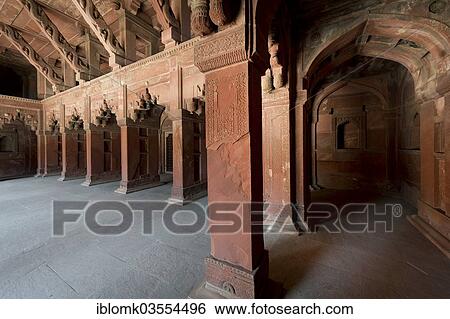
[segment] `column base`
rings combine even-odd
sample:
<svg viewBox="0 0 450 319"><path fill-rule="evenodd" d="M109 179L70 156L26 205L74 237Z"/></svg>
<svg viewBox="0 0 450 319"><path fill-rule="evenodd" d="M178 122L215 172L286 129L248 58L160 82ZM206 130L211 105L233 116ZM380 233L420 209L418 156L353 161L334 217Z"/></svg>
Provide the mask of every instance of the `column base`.
<svg viewBox="0 0 450 319"><path fill-rule="evenodd" d="M122 194L129 194L135 192L136 192L164 185L164 183L159 181L156 181L148 183L141 184L141 183L137 184L135 183L123 182L122 180L120 187L114 191L117 193Z"/></svg>
<svg viewBox="0 0 450 319"><path fill-rule="evenodd" d="M68 181L84 179L85 177L85 175L73 176L61 175L60 179L59 177L58 180L58 181L65 182L63 181Z"/></svg>
<svg viewBox="0 0 450 319"><path fill-rule="evenodd" d="M46 171L48 172L44 172L43 176L42 174L41 177L48 177L57 176L61 175L61 171Z"/></svg>
<svg viewBox="0 0 450 319"><path fill-rule="evenodd" d="M259 266L252 272L224 261L219 260L213 257L208 257L205 259L206 271L206 280L191 292L189 298L197 299L212 298L225 298L236 299L241 298L245 299L264 298L280 298L284 295L284 290L281 285L272 281L268 278L268 254L266 250Z"/></svg>
<svg viewBox="0 0 450 319"><path fill-rule="evenodd" d="M86 177L86 180L80 185L88 187L97 185L104 184L108 183L121 181L121 177L120 175L116 176L117 175L113 175L109 176L94 176Z"/></svg>
<svg viewBox="0 0 450 319"><path fill-rule="evenodd" d="M44 174L38 174L40 173L33 175L33 177L38 178L43 178L44 176Z"/></svg>
<svg viewBox="0 0 450 319"><path fill-rule="evenodd" d="M186 205L194 201L202 198L207 196L207 182L202 183L198 184L185 188L175 187L172 188L172 195L168 201L171 204L179 205L181 206Z"/></svg>

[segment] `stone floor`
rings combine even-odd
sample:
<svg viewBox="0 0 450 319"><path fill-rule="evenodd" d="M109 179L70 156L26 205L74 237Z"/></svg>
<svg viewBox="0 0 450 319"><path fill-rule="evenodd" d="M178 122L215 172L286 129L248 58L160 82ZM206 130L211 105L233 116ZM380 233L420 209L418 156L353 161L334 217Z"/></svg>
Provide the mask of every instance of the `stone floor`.
<svg viewBox="0 0 450 319"><path fill-rule="evenodd" d="M209 254L209 238L204 232L188 236L174 236L161 228L161 214L153 214L154 234L143 236L142 231L142 218L137 215L131 230L123 235L114 237L96 236L89 232L82 222L68 226L66 236L60 238L52 237L52 200L90 200L167 199L170 194L170 184L133 194L121 195L113 192L117 187L116 182L89 188L80 186L80 181L58 182L56 176L43 179L31 178L0 182L0 298L185 298L202 278L203 258ZM272 234L265 237L270 253L271 277L285 285L287 298L333 298L450 297L450 262L403 218L396 220L394 233L354 234L330 234L323 232L299 236L294 234ZM354 196L354 192L350 194L323 191L315 194L315 199L321 201ZM101 223L114 223L121 219L117 214L101 213ZM190 219L179 213L177 217L186 222ZM376 198L376 202L386 202L389 198ZM206 205L206 198L198 202Z"/></svg>

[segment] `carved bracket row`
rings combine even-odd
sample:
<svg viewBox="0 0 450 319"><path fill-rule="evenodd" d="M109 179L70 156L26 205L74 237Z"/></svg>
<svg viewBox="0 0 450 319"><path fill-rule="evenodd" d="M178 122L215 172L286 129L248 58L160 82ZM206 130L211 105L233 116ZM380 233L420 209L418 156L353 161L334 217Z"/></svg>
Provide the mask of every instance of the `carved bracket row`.
<svg viewBox="0 0 450 319"><path fill-rule="evenodd" d="M42 7L34 0L22 0L22 2L29 13L29 15L34 22L38 25L43 33L48 39L52 45L56 48L61 55L69 64L74 71L81 74L89 72L89 67L85 61L68 42L58 29L57 27L49 18ZM80 76L84 79L88 79L84 76Z"/></svg>
<svg viewBox="0 0 450 319"><path fill-rule="evenodd" d="M27 60L52 84L54 91L60 91L64 86L64 81L63 77L59 75L56 69L43 60L43 58L27 43L18 30L10 26L0 22L0 31L11 43L18 51L22 53Z"/></svg>
<svg viewBox="0 0 450 319"><path fill-rule="evenodd" d="M125 57L125 52L124 48L117 39L103 18L94 4L92 0L71 0L85 20L89 25L94 33L113 59L115 59L115 63L120 64L124 64L123 61L118 61Z"/></svg>

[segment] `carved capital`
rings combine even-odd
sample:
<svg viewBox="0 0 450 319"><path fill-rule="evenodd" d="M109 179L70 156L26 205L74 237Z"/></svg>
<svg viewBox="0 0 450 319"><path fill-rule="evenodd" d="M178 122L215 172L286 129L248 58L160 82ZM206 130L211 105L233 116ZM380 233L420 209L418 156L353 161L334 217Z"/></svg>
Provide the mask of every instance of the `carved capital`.
<svg viewBox="0 0 450 319"><path fill-rule="evenodd" d="M209 0L192 0L191 5L191 12L192 10L191 19L191 29L195 35L205 35L210 34L213 30L212 22L209 16Z"/></svg>

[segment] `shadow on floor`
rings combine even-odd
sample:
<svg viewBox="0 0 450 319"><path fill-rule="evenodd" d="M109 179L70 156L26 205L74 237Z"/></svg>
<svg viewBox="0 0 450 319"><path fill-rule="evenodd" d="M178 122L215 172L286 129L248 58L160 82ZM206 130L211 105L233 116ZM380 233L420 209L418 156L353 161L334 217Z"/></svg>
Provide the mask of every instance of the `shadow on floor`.
<svg viewBox="0 0 450 319"><path fill-rule="evenodd" d="M404 209L403 216L393 219L393 231L387 231L377 226L374 232L345 232L331 233L321 228L317 233L308 233L301 236L289 234L266 235L270 259L270 275L272 279L282 283L287 291L286 298L450 298L450 262L445 256L418 232L406 219L406 215L411 214L411 210L399 199L371 192L321 190L313 193L313 202L328 202L340 207L348 203L375 203L379 208L386 204L401 204ZM321 224L329 224L330 220L321 220Z"/></svg>

